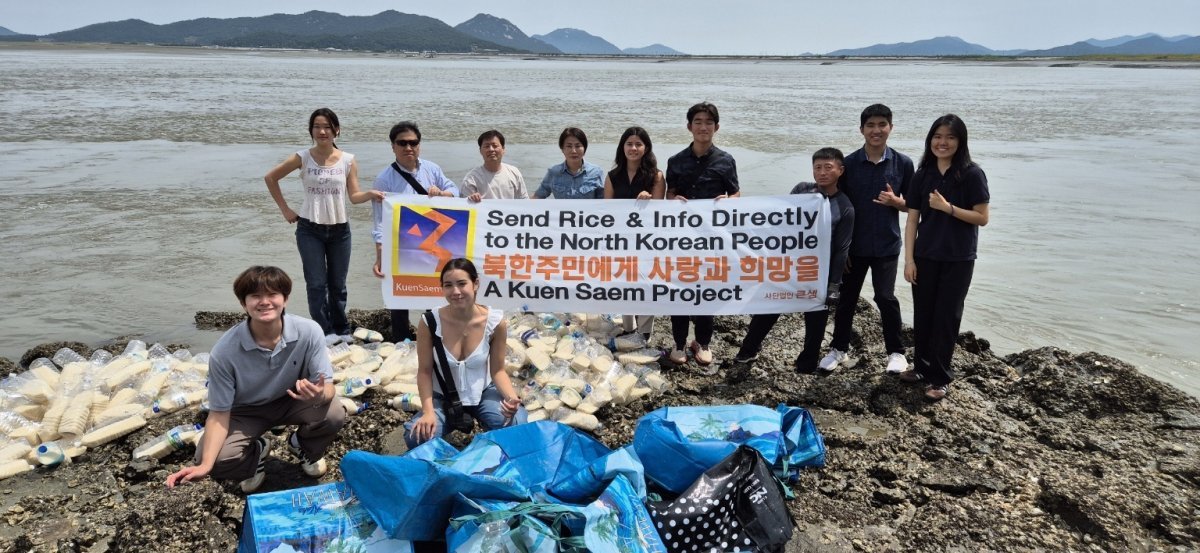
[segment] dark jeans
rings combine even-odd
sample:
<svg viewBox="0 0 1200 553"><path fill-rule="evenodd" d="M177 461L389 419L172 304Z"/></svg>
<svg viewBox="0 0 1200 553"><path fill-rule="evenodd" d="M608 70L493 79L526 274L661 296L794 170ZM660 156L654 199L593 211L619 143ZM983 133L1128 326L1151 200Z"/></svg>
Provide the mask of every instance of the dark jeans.
<svg viewBox="0 0 1200 553"><path fill-rule="evenodd" d="M416 337L410 329L409 310L401 310L393 309L389 311L391 319L391 338L393 342L398 343L407 339L415 341Z"/></svg>
<svg viewBox="0 0 1200 553"><path fill-rule="evenodd" d="M803 348L796 359L796 365L798 369L809 371L816 370L828 319L828 311L824 309L804 313L805 335ZM745 337L739 350L738 357L748 357L758 353L761 349L763 342L779 318L780 314L759 314L752 317Z"/></svg>
<svg viewBox="0 0 1200 553"><path fill-rule="evenodd" d="M687 345L687 339L689 331L689 324L694 321L695 327L695 340L702 346L707 347L711 342L713 332L714 316L671 316L672 332L675 345L680 349L685 349Z"/></svg>
<svg viewBox="0 0 1200 553"><path fill-rule="evenodd" d="M346 284L352 245L350 225L348 223L329 225L316 224L302 218L297 221L296 234L297 246L301 257L310 316L319 324L325 334L349 334L351 330L346 311L348 293Z"/></svg>
<svg viewBox="0 0 1200 553"><path fill-rule="evenodd" d="M905 353L901 340L901 315L900 306L894 292L897 269L898 256L882 257L862 257L850 256L850 267L843 273L839 302L834 318L834 332L830 347L844 352L848 351L852 333L853 318L866 276L867 270L871 271L874 293L874 301L880 312L885 346L888 353Z"/></svg>
<svg viewBox="0 0 1200 553"><path fill-rule="evenodd" d="M963 314L965 298L972 280L974 261L943 262L917 258L917 284L912 286L914 305L913 329L914 337L914 369L935 387L950 383L954 378L951 362Z"/></svg>

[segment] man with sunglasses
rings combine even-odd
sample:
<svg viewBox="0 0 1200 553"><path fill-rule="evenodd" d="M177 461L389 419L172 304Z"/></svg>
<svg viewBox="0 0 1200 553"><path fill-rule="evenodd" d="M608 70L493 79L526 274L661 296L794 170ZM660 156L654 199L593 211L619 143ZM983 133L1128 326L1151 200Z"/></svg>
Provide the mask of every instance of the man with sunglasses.
<svg viewBox="0 0 1200 553"><path fill-rule="evenodd" d="M455 183L446 177L439 165L420 157L421 134L416 122L403 121L390 128L389 139L396 161L382 170L374 182L374 189L387 194L409 194L451 197L459 197L459 190ZM384 233L390 230L390 223L383 222L383 207L381 202L373 202L373 237L375 242L376 258L373 269L374 275L379 278L384 278L382 264L382 244ZM408 339L416 340L411 330L408 310L390 310L392 340L398 342Z"/></svg>

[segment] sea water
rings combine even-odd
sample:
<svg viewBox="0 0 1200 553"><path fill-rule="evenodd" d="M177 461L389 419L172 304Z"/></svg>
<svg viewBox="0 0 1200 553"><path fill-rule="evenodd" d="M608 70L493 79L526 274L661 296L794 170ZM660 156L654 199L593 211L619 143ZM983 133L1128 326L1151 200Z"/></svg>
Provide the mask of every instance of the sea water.
<svg viewBox="0 0 1200 553"><path fill-rule="evenodd" d="M342 120L339 146L358 156L360 184L367 187L392 159L386 131L398 120L415 119L423 129L422 156L441 165L454 181L481 162L474 138L493 126L507 135L507 161L521 168L532 190L561 155L555 142L562 127L579 126L589 134L588 160L610 168L621 130L635 124L649 129L660 164L688 143L685 114L690 104L704 99L719 105L721 118L716 142L735 156L745 195L784 194L801 180L811 180L811 152L833 145L848 153L861 145L857 116L865 105L883 101L896 112L890 145L918 160L930 122L946 112L958 113L969 126L971 154L989 176L991 223L980 231L979 257L963 323L1003 354L1046 345L1116 355L1158 378L1200 396L1200 317L1194 288L1200 281L1200 167L1192 159L1200 146L1200 71L1193 67L1056 66L1051 62L1006 63L917 61L847 62L732 60L594 60L494 58L407 58L397 55L195 49L0 45L0 104L6 160L0 185L0 355L16 359L29 347L51 340L101 341L122 333L186 343L205 351L220 334L194 329L191 316L198 310L236 310L231 280L251 264L278 264L296 278L290 309L305 316L307 309L293 226L285 222L267 193L261 177L289 154L308 146L307 116L315 107L329 106ZM350 206L354 248L349 275L350 307L381 307L367 206ZM911 295L901 276L897 286L906 322L911 322ZM282 182L293 209L302 201L295 175Z"/></svg>

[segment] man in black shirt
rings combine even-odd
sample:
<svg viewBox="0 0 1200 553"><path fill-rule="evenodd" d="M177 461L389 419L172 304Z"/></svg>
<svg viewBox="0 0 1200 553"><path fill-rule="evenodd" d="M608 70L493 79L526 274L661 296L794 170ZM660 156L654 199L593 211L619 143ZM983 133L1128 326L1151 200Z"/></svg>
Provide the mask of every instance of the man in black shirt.
<svg viewBox="0 0 1200 553"><path fill-rule="evenodd" d="M741 196L734 157L713 145L713 138L719 127L719 114L716 106L707 102L701 102L688 109L687 116L687 127L693 137L693 142L685 149L669 158L666 176L666 199L721 199ZM713 316L699 316L671 316L672 330L675 346L669 357L673 363L682 364L687 361L686 346L690 323L695 323L695 340L690 344L697 364L706 365L713 363L713 357L709 347L713 333Z"/></svg>

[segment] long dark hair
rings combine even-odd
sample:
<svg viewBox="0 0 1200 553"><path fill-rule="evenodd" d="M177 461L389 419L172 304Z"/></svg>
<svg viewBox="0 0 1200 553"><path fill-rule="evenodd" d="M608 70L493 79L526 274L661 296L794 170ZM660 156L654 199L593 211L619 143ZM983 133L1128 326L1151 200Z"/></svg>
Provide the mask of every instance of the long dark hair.
<svg viewBox="0 0 1200 553"><path fill-rule="evenodd" d="M308 131L311 138L316 118L320 116L324 116L333 128L335 138L340 135L340 123L336 114L331 109L323 107L315 110L310 116L308 126ZM334 148L338 148L335 140L332 143Z"/></svg>
<svg viewBox="0 0 1200 553"><path fill-rule="evenodd" d="M956 180L960 178L963 171L974 164L970 156L968 145L968 132L965 124L956 114L946 114L936 119L932 124L925 140L924 152L918 170L936 170L938 160L932 151L931 144L934 135L940 127L946 126L949 130L958 140L958 147L952 158L951 166L947 173Z"/></svg>
<svg viewBox="0 0 1200 553"><path fill-rule="evenodd" d="M643 127L633 126L625 130L620 139L617 146L615 160L616 170L623 173L627 171L628 167L628 160L624 150L624 144L630 137L635 136L642 140L645 145L645 152L639 165L638 172L643 172L647 175L653 176L657 170L657 161L652 149L652 142L648 133Z"/></svg>

